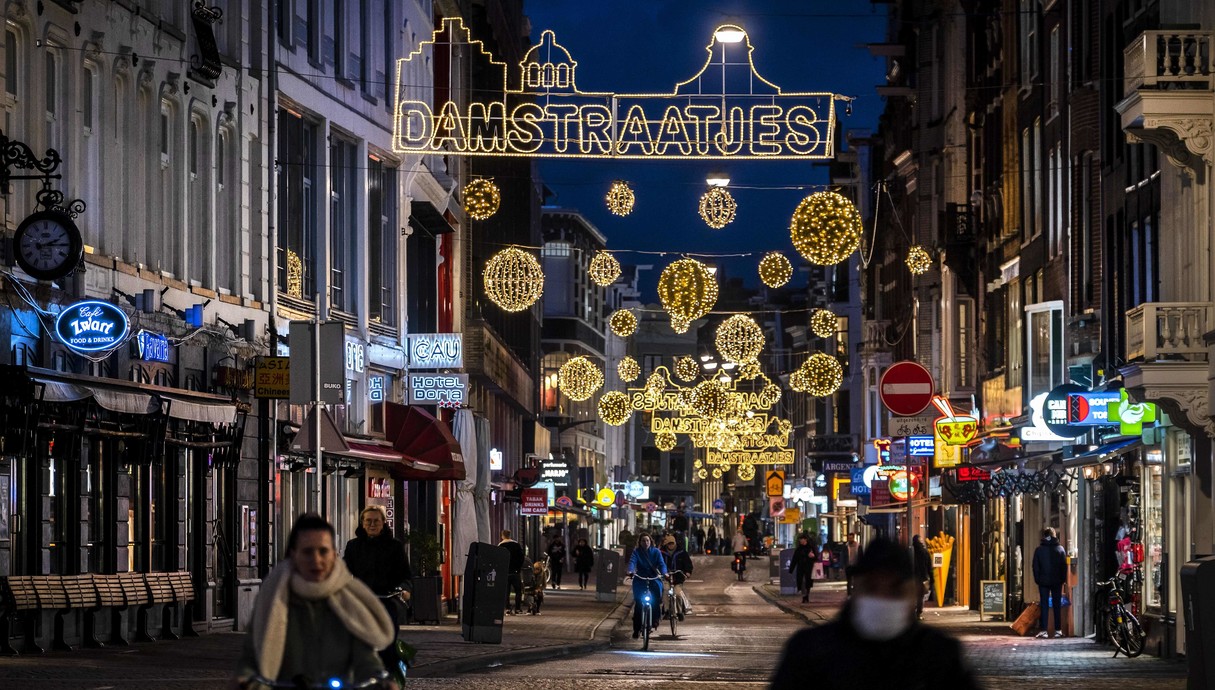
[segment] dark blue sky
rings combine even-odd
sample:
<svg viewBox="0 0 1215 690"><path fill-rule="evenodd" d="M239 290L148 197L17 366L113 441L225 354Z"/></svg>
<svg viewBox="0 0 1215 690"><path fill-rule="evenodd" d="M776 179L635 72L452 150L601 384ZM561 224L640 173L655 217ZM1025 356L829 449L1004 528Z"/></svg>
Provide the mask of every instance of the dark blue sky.
<svg viewBox="0 0 1215 690"><path fill-rule="evenodd" d="M868 54L863 44L882 42L886 27L885 8L865 0L674 0L643 2L615 0L526 0L525 11L531 19L533 43L548 28L578 63L577 80L581 90L624 92L666 92L701 69L714 28L726 22L744 27L755 49L752 57L759 73L786 91L828 91L857 97L850 117L844 117L841 103L839 125L847 129L874 129L883 103L872 87L884 82L885 62ZM796 261L787 230L792 211L808 191L770 187L823 184L827 170L807 161L633 161L543 160L539 166L546 184L558 195L550 203L579 210L608 237L609 248L706 252L766 251L778 248ZM704 176L716 167L727 171L739 207L736 220L720 232L708 228L697 214L697 203L705 188ZM614 217L604 208L603 197L613 179L629 179L638 197L633 213L625 218ZM727 271L755 284L755 258L729 262ZM672 259L622 253L621 262L664 264Z"/></svg>

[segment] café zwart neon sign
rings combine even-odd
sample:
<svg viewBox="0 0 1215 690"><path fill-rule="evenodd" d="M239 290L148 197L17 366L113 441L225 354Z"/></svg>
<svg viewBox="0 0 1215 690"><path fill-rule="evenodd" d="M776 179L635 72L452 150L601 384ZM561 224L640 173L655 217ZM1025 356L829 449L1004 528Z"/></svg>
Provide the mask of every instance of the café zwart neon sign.
<svg viewBox="0 0 1215 690"><path fill-rule="evenodd" d="M677 84L671 93L618 93L580 91L576 84L576 62L548 29L518 64L520 89L508 89L507 64L496 60L471 33L460 18L447 18L431 37L397 64L393 149L399 153L443 153L454 155L645 159L831 159L834 154L835 101L846 98L829 92L789 93L765 79L754 69L751 41L743 29L729 24L718 28L707 48L708 58L697 75ZM404 75L421 72L410 68L439 50L474 56L497 73L502 95L500 100L462 104L450 100L432 105ZM741 37L728 42L716 37L729 35Z"/></svg>

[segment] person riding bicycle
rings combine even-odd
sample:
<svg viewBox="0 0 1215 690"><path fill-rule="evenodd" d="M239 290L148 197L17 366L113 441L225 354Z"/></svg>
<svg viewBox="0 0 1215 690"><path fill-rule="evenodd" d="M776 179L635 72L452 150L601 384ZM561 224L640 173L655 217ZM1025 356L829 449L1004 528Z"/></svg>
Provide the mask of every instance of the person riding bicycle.
<svg viewBox="0 0 1215 690"><path fill-rule="evenodd" d="M672 535L667 535L663 541L663 552L667 567L675 594L680 597L685 612L691 612L692 608L683 585L693 570L692 560L687 551L679 548L677 539ZM681 621L683 617L681 613L679 617ZM670 615L671 611L665 614Z"/></svg>
<svg viewBox="0 0 1215 690"><path fill-rule="evenodd" d="M667 575L668 571L666 561L659 549L653 545L650 535L642 533L638 538L627 568L627 575L633 578L632 587L634 599L633 622L633 639L640 637L642 625L641 609L643 605L643 596L648 592L653 607L662 601L663 587L659 578ZM650 626L656 628L658 624L657 616L652 616ZM652 612L658 610L651 607Z"/></svg>

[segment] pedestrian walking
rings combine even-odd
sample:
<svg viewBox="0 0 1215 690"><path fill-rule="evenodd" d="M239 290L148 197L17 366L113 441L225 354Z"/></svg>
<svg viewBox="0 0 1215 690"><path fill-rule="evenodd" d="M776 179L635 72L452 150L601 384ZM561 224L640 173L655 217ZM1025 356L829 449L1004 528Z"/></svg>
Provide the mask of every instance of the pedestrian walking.
<svg viewBox="0 0 1215 690"><path fill-rule="evenodd" d="M550 572L551 584L553 589L560 589L563 574L567 555L565 544L561 537L557 537L549 546L547 551L549 559L548 565Z"/></svg>
<svg viewBox="0 0 1215 690"><path fill-rule="evenodd" d="M695 544L693 550L696 553L703 553L706 547L706 532L699 524L694 531Z"/></svg>
<svg viewBox="0 0 1215 690"><path fill-rule="evenodd" d="M813 578L814 564L818 559L818 555L807 534L803 533L799 536L798 545L792 557L788 571L795 576L798 591L803 594L802 603L808 603L810 590L813 586Z"/></svg>
<svg viewBox="0 0 1215 690"><path fill-rule="evenodd" d="M947 634L918 622L913 612L920 593L906 549L884 539L872 541L853 567L854 594L835 619L823 625L803 629L788 641L769 687L773 690L801 690L808 688L948 688L952 690L974 690L979 687L962 660L960 644Z"/></svg>
<svg viewBox="0 0 1215 690"><path fill-rule="evenodd" d="M524 564L525 556L523 549L519 543L512 539L510 530L501 530L501 540L498 546L506 548L509 554L508 575L508 592L507 613L511 612L509 605L509 594L512 590L515 595L515 604L513 612L521 615L522 609L523 587L521 573Z"/></svg>
<svg viewBox="0 0 1215 690"><path fill-rule="evenodd" d="M1062 638L1062 589L1067 577L1066 551L1059 542L1054 529L1048 526L1043 531L1041 543L1035 550L1032 563L1033 577L1039 589L1040 599L1040 631L1036 637L1041 638L1048 638L1048 606L1053 609L1054 627L1054 638Z"/></svg>
<svg viewBox="0 0 1215 690"><path fill-rule="evenodd" d="M707 533L708 545L707 549L713 553L719 553L720 549L718 543L718 534L715 526L711 525L709 528Z"/></svg>
<svg viewBox="0 0 1215 690"><path fill-rule="evenodd" d="M920 594L917 601L916 612L917 617L922 618L924 603L931 590L932 558L920 535L914 535L913 542L914 559L913 563L915 577L920 586Z"/></svg>
<svg viewBox="0 0 1215 690"><path fill-rule="evenodd" d="M589 580L589 575L593 568L594 562L594 551L588 544L586 539L579 539L572 552L574 568L578 575L579 588L585 590Z"/></svg>
<svg viewBox="0 0 1215 690"><path fill-rule="evenodd" d="M253 685L256 677L278 682L290 682L296 678L338 679L345 685L380 677L381 687L399 688L386 674L377 651L390 645L396 634L386 610L368 586L353 576L337 553L332 525L316 514L304 514L297 519L288 537L286 558L275 567L262 583L254 604L247 635L233 685L242 688Z"/></svg>
<svg viewBox="0 0 1215 690"><path fill-rule="evenodd" d="M855 533L850 533L845 544L844 553L845 562L844 567L846 582L846 590L849 595L852 593L853 583L852 570L863 552L863 548L860 544Z"/></svg>
<svg viewBox="0 0 1215 690"><path fill-rule="evenodd" d="M343 554L344 560L351 574L368 586L377 595L383 597L398 589L402 589L401 599L407 601L412 584L412 574L404 545L392 536L387 528L386 511L382 506L368 505L360 514L360 526L356 529L355 538L347 542ZM399 618L395 599L385 597L384 602L395 627Z"/></svg>

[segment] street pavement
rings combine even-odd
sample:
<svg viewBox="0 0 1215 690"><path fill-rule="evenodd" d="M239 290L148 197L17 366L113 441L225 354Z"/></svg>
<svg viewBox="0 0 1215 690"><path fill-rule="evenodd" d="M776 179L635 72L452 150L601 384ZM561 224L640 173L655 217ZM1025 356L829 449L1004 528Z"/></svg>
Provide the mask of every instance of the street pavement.
<svg viewBox="0 0 1215 690"><path fill-rule="evenodd" d="M584 592L567 584L561 591L548 591L541 616L506 616L501 645L467 643L461 639L458 621L450 616L441 626L404 626L402 636L420 650L409 688L444 690L567 690L573 684L593 684L596 690L643 688L714 690L721 688L763 688L776 663L785 640L802 626L831 619L844 600L843 583L819 582L813 590L810 604L801 604L799 596L782 596L767 576L767 561L752 561L747 582L739 582L729 570L730 558L697 556L693 580L687 585L694 609L673 637L665 623L652 638L649 652L640 652L640 641L632 639L627 603L595 602L593 586ZM1112 658L1112 648L1081 638L1046 640L1016 637L1004 622L979 622L975 613L958 608L928 609L924 619L962 639L967 660L985 687L997 690L1016 688L1119 690L1126 688L1185 688L1185 664L1145 656L1137 659ZM179 641L0 659L0 688L91 689L224 689L244 636L228 632ZM628 587L620 587L617 600L624 601Z"/></svg>

